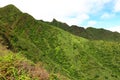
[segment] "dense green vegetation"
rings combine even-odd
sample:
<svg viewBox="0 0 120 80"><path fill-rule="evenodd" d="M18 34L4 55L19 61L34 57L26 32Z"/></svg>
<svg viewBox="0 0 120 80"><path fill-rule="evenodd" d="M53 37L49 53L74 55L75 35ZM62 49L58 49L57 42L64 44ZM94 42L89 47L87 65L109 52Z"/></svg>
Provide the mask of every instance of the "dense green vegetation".
<svg viewBox="0 0 120 80"><path fill-rule="evenodd" d="M120 80L120 44L118 40L120 39L120 34L116 32L116 33L111 32L106 30L100 29L89 28L85 30L86 29L82 28L78 30L75 29L79 27L73 26L75 27L68 28L70 27L64 27L65 29L59 27L62 26L63 28L63 24L58 22L55 22L55 24L47 22L42 21L38 21L26 13L21 12L12 5L10 5L3 8L0 8L0 42L13 52L18 53L20 53L30 60L34 63L42 62L43 63L43 67L52 75L50 78L52 80ZM71 32L71 28L73 29L72 31L75 32L77 31L77 33L90 37L86 39L69 33L69 31ZM91 37L89 35L85 33L87 32L79 33L80 31L81 29L86 31L91 35L93 36ZM25 78L30 76L25 74L27 73L24 74ZM107 34L105 38L102 33L103 33ZM0 61L4 60L4 58L1 58ZM68 25L64 23L64 25L68 26ZM107 35L111 35L112 36L107 36ZM19 74L14 74L17 75Z"/></svg>
<svg viewBox="0 0 120 80"><path fill-rule="evenodd" d="M0 44L0 80L52 80L56 79L56 76L54 76L58 74L49 73L44 69L43 64L44 63L40 62L36 63L36 64L31 61L27 59L20 53L14 53L7 49L6 48L6 47ZM61 74L59 77L60 78L62 79L63 78Z"/></svg>
<svg viewBox="0 0 120 80"><path fill-rule="evenodd" d="M116 32L112 32L108 30L102 29L103 28L99 29L98 29L90 27L89 27L85 29L85 28L74 25L70 26L65 23L60 22L54 19L53 20L52 22L47 22L47 23L55 26L60 28L73 34L77 36L83 37L91 40L98 40L111 41L115 41L120 42L120 33Z"/></svg>

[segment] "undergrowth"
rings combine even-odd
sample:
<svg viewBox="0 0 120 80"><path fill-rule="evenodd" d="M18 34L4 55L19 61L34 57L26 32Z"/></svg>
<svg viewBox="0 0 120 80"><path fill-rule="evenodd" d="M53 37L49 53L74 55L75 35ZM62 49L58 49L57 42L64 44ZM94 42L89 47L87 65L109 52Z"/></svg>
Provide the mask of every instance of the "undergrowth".
<svg viewBox="0 0 120 80"><path fill-rule="evenodd" d="M39 64L35 64L32 62L23 57L21 54L17 54L9 53L8 54L0 57L0 80L48 80L49 78L49 73Z"/></svg>

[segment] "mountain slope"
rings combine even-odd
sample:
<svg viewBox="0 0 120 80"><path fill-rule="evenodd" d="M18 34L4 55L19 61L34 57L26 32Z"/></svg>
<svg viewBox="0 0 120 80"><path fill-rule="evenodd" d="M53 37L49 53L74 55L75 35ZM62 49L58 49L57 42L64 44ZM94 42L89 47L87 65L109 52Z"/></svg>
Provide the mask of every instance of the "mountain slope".
<svg viewBox="0 0 120 80"><path fill-rule="evenodd" d="M120 33L116 32L113 32L108 30L102 29L98 29L90 27L86 28L86 29L82 27L79 27L74 25L70 26L65 23L60 22L54 19L53 20L52 22L47 22L50 24L60 28L73 34L77 36L83 37L87 39L94 40L98 40L111 41L115 41L120 42Z"/></svg>
<svg viewBox="0 0 120 80"><path fill-rule="evenodd" d="M48 80L50 79L50 75L49 74L42 66L43 65L37 64L39 63L36 64L31 61L27 59L22 55L19 53L14 53L7 49L6 48L6 47L0 44L0 80L32 80L30 79L35 80Z"/></svg>
<svg viewBox="0 0 120 80"><path fill-rule="evenodd" d="M38 21L29 15L21 12L12 5L9 5L5 7L0 9L0 35L0 39L1 43L9 47L7 48L11 50L14 52L20 52L30 60L31 60L36 63L40 61L45 64L43 65L47 71L57 75L55 76L58 77L54 80L81 80L119 80L120 78L120 68L119 70L120 64L120 44L119 42L115 42L99 41L93 41L80 37L70 34L70 33L63 30L58 27L51 25L48 23L42 21ZM60 79L59 76L60 75L66 76L64 78ZM11 18L10 20L7 18Z"/></svg>

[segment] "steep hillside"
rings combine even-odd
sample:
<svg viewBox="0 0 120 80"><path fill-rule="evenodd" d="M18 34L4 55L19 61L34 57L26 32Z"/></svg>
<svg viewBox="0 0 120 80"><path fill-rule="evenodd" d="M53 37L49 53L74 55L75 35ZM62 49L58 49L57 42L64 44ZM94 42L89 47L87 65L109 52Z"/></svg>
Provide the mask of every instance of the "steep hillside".
<svg viewBox="0 0 120 80"><path fill-rule="evenodd" d="M35 20L35 19L26 13L21 12L12 5L9 5L5 7L0 9L0 40L2 44L8 46L6 47L14 52L20 53L26 57L27 59L31 60L35 63L36 63L40 61L45 64L43 65L45 69L49 72L56 75L53 77L56 78L51 80L120 80L120 43L118 42L109 42L101 40L97 41L93 41L80 37L73 35L66 31L56 26L50 25L50 23ZM90 27L88 30L92 32L93 32ZM82 27L81 29L85 30ZM111 40L109 39L109 41L113 41ZM87 37L87 34L83 34L86 35ZM67 31L67 26L66 29ZM92 33L90 34L93 35Z"/></svg>
<svg viewBox="0 0 120 80"><path fill-rule="evenodd" d="M42 65L38 64L40 63L35 64L31 61L27 59L22 55L19 53L14 53L6 49L6 47L0 44L0 80L48 80L53 76L50 76L48 72L42 67Z"/></svg>
<svg viewBox="0 0 120 80"><path fill-rule="evenodd" d="M77 36L83 37L87 39L94 40L98 40L111 41L115 41L120 42L120 33L116 32L113 32L108 30L102 29L98 29L90 27L86 28L86 29L82 27L79 27L75 25L70 26L65 23L60 22L54 19L53 20L52 22L46 22L48 23L55 26L60 28L73 34Z"/></svg>

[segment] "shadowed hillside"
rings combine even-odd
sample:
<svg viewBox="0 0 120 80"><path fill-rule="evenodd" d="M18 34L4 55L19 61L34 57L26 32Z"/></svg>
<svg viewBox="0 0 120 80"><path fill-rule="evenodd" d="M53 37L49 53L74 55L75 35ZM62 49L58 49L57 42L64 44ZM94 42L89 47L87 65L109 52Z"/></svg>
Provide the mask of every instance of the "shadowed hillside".
<svg viewBox="0 0 120 80"><path fill-rule="evenodd" d="M73 26L69 27L67 24L56 21L54 21L51 23L46 22L38 20L36 20L32 17L29 14L20 12L17 8L12 5L9 5L2 8L0 8L0 41L3 45L7 46L8 49L15 53L19 53L23 55L28 59L34 62L35 63L41 62L43 63L43 67L52 75L52 79L51 77L50 80L119 80L120 78L120 68L119 70L120 64L120 44L117 37L119 37L119 33L114 33L106 30L100 29L89 28L85 29L81 27ZM112 35L105 38L105 34L103 37L101 33L110 34ZM87 38L83 38L83 36L87 36ZM78 34L78 36L74 36ZM100 34L97 36L95 35Z"/></svg>

